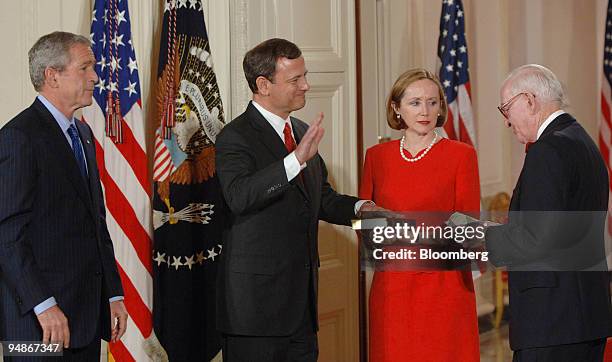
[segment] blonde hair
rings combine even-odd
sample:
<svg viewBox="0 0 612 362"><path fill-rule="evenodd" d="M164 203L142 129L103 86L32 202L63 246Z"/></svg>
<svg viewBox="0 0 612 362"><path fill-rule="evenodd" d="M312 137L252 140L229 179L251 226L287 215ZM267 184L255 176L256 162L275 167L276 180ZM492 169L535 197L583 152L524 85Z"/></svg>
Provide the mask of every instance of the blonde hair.
<svg viewBox="0 0 612 362"><path fill-rule="evenodd" d="M446 120L447 110L447 104L442 86L437 77L427 69L417 68L406 71L398 77L391 89L386 105L387 121L388 125L393 129L398 130L405 129L406 127L405 123L401 117L397 118L393 105L399 106L405 90L409 86L413 83L420 80L427 79L432 81L437 85L440 101L440 108L436 123L436 127L440 127L443 126Z"/></svg>

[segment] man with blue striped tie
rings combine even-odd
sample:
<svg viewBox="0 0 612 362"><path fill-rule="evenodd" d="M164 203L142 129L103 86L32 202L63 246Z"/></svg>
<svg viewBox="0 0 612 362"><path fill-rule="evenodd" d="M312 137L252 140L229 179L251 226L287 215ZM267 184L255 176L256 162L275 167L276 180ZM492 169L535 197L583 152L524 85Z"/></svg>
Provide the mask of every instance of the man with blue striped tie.
<svg viewBox="0 0 612 362"><path fill-rule="evenodd" d="M90 104L98 77L94 70L95 60L87 37L63 32L54 32L40 38L29 51L29 67L32 83L39 94L33 104L10 121L0 131L0 184L4 185L0 197L0 341L54 342L64 346L63 360L100 360L100 339L117 340L125 332L127 314L123 301L123 292L105 219L105 209L95 155L95 146L90 127L74 118L74 111Z"/></svg>

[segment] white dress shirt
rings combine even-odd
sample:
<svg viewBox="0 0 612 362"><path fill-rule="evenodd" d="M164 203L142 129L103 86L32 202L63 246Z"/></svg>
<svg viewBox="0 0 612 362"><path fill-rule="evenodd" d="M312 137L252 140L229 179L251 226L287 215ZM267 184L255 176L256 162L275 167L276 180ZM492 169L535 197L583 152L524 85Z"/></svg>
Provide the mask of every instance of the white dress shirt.
<svg viewBox="0 0 612 362"><path fill-rule="evenodd" d="M541 124L538 130L537 135L536 141L539 139L543 132L550 123L559 116L566 113L565 111L561 110L557 110L548 116L546 120Z"/></svg>
<svg viewBox="0 0 612 362"><path fill-rule="evenodd" d="M292 137L296 140L290 120L290 117L283 119L279 116L267 110L253 100L252 102L256 108L274 129L284 143L284 132L285 124L288 123L291 129ZM298 175L302 169L306 168L306 163L300 165L294 151L284 158L284 165L288 181L290 181Z"/></svg>
<svg viewBox="0 0 612 362"><path fill-rule="evenodd" d="M284 144L284 132L285 124L288 123L293 137L295 137L290 119L290 117L283 119L279 116L267 110L256 102L252 101L253 105L268 122L279 136ZM284 165L288 181L290 181L294 178L306 167L306 163L300 165L294 151L284 158ZM357 214L363 204L367 202L373 202L368 200L360 200L355 205L355 214Z"/></svg>

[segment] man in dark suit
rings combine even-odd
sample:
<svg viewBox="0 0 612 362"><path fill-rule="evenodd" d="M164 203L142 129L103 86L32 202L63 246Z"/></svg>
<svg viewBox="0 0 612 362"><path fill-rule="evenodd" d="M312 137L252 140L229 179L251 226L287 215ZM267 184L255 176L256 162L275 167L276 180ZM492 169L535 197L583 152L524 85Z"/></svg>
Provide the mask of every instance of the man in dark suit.
<svg viewBox="0 0 612 362"><path fill-rule="evenodd" d="M512 195L509 221L506 225L488 228L486 234L486 247L494 264L509 266L510 318L510 344L514 352L514 361L602 361L606 338L611 332L610 281L606 266L603 237L605 216L608 202L608 174L599 150L586 132L572 116L562 110L567 104L566 97L559 81L549 69L539 65L527 65L518 68L508 76L501 88L502 105L498 107L519 142L528 145L524 165ZM581 266L574 257L567 258L567 250L573 250L572 255L591 254ZM566 256L557 260L550 260L560 252ZM592 268L594 262L600 266ZM589 269L597 271L576 271Z"/></svg>
<svg viewBox="0 0 612 362"><path fill-rule="evenodd" d="M233 219L224 237L224 248L219 267L217 296L218 328L224 335L223 355L225 361L316 361L318 355L317 338L317 292L319 263L317 241L319 219L346 226L359 210L363 211L375 208L372 203L336 193L328 183L325 163L316 150L323 135L322 114L310 125L290 116L291 112L302 108L305 104L305 94L310 87L306 79L307 70L300 49L294 44L284 39L269 39L246 53L243 63L244 72L253 96L245 112L228 124L218 136L216 144L216 166L223 193Z"/></svg>
<svg viewBox="0 0 612 362"><path fill-rule="evenodd" d="M91 129L73 117L74 111L92 103L92 94L98 78L94 70L95 59L87 37L64 32L54 32L40 38L29 51L29 66L32 83L39 94L34 103L6 124L0 131L0 183L3 187L0 196L0 341L39 341L60 343L65 347L63 360L98 361L100 354L100 338L116 341L125 331L127 313L123 303L123 292L105 219L105 210Z"/></svg>

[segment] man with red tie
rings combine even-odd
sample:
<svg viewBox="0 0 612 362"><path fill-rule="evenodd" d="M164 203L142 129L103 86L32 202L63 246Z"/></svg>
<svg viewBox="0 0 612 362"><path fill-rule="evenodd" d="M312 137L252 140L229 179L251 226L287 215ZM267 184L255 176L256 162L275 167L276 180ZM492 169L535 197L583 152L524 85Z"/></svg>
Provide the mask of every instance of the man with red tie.
<svg viewBox="0 0 612 362"><path fill-rule="evenodd" d="M218 136L216 144L216 168L224 196L233 218L230 227L224 234L224 248L218 272L217 307L217 327L224 334L223 353L225 361L316 361L318 356L317 337L317 292L319 260L317 246L318 220L347 225L357 212L375 209L372 203L336 193L328 183L325 163L316 150L323 136L322 113L309 125L289 115L305 106L305 94L310 88L306 78L307 70L300 50L295 44L283 39L268 39L247 52L243 61L244 72L253 96L245 112L228 124Z"/></svg>

